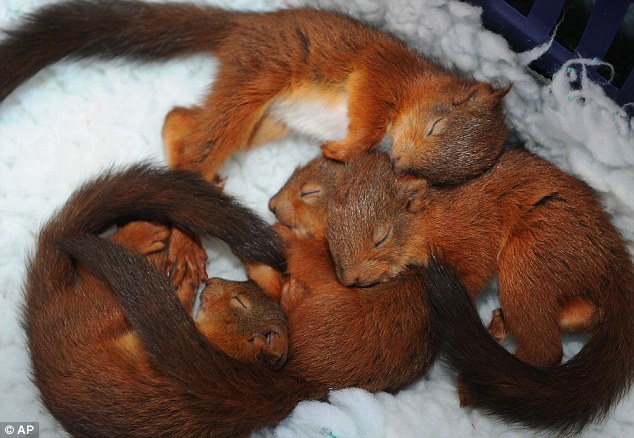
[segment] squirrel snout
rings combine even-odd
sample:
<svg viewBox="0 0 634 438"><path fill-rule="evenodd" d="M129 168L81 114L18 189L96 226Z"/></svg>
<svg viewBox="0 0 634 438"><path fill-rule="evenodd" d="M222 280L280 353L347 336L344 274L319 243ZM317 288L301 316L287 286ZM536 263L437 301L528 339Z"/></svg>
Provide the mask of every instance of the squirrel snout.
<svg viewBox="0 0 634 438"><path fill-rule="evenodd" d="M349 268L337 267L337 276L341 284L347 287L362 287L360 288L370 287L386 281L390 279L388 272L382 272L370 271L365 264L351 269Z"/></svg>
<svg viewBox="0 0 634 438"><path fill-rule="evenodd" d="M275 215L276 215L276 210L277 206L276 199L274 196L273 198L271 198L268 204L268 207L271 212Z"/></svg>
<svg viewBox="0 0 634 438"><path fill-rule="evenodd" d="M338 266L337 269L337 276L340 282L345 286L350 287L354 287L358 285L360 279L358 274L356 271L348 269Z"/></svg>

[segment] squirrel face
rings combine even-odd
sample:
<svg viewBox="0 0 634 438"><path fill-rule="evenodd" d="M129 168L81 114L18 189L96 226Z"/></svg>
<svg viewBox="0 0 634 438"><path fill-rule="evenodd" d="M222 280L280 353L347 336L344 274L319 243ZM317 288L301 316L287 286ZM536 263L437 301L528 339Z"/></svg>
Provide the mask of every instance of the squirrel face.
<svg viewBox="0 0 634 438"><path fill-rule="evenodd" d="M421 95L412 96L403 103L403 109L399 111L392 125L391 132L393 142L390 155L396 172L420 175L432 182L442 184L463 182L481 173L496 161L502 149L507 130L502 109L501 100L509 91L510 87L495 89L486 83L476 83L467 87L461 82L450 82L442 86L417 88Z"/></svg>
<svg viewBox="0 0 634 438"><path fill-rule="evenodd" d="M426 180L407 176L399 177L393 171L386 155L378 154L367 154L354 159L346 168L341 177L345 184L340 185L329 199L326 235L339 281L346 286L355 286L364 287L389 280L397 275L413 262L415 253L408 250L411 246L406 240L411 228L414 214L425 206Z"/></svg>
<svg viewBox="0 0 634 438"><path fill-rule="evenodd" d="M289 339L288 327L285 315L280 306L270 298L251 281L242 282L225 280L220 278L211 278L202 292L198 311L197 320L203 320L205 324L199 327L212 343L232 357L245 362L257 363L275 369L280 367L286 362Z"/></svg>
<svg viewBox="0 0 634 438"><path fill-rule="evenodd" d="M338 175L343 169L344 164L321 157L312 160L304 166L296 169L283 187L270 199L269 208L280 223L292 229L299 239L313 239L323 237L327 212L327 200L336 185Z"/></svg>

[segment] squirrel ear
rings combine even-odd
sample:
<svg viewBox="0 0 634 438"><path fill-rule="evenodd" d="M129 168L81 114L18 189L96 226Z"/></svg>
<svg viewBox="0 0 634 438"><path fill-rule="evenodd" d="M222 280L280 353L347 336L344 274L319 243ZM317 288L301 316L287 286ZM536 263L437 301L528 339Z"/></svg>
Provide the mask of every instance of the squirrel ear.
<svg viewBox="0 0 634 438"><path fill-rule="evenodd" d="M427 181L424 179L411 176L402 176L397 178L397 183L404 197L406 211L413 213L420 211L426 205L426 196L425 196L427 185Z"/></svg>
<svg viewBox="0 0 634 438"><path fill-rule="evenodd" d="M205 283L207 287L208 286L224 286L228 281L220 277L212 277L207 279Z"/></svg>
<svg viewBox="0 0 634 438"><path fill-rule="evenodd" d="M453 100L453 106L458 106L467 103L482 107L493 108L499 104L504 96L511 90L512 86L511 84L501 88L496 89L491 86L491 84L483 82L477 82L467 88Z"/></svg>

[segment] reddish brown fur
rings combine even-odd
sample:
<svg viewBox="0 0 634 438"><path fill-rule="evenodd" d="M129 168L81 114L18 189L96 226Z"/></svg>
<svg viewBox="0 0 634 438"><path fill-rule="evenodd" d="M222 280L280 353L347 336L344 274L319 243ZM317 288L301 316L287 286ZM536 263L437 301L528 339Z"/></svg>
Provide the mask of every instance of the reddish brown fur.
<svg viewBox="0 0 634 438"><path fill-rule="evenodd" d="M244 13L187 4L144 3L131 0L71 1L40 8L0 43L0 99L45 66L63 58L118 57L146 60L159 60L196 52L212 52L221 63L211 92L200 106L174 109L167 117L163 133L166 155L170 166L195 170L211 181L215 177L221 165L237 150L277 138L290 127L321 138L325 156L339 160L346 160L378 143L387 135L393 142L391 154L397 167L408 172L420 172L438 183L458 182L473 177L492 165L500 153L506 132L500 101L510 88L494 89L488 84L469 80L443 70L392 36L338 13L306 9L284 10L262 13ZM310 122L298 119L296 107L310 105ZM319 123L320 119L336 113L339 107L344 108L336 123Z"/></svg>
<svg viewBox="0 0 634 438"><path fill-rule="evenodd" d="M630 256L619 235L586 185L524 150L513 150L504 154L496 165L484 174L460 186L441 188L427 186L424 180L406 179L395 176L386 157L377 155L358 160L342 177L347 183L339 188L331 199L326 233L341 281L348 285L359 284L368 285L391 278L412 264L427 265L433 252L457 273L471 295L475 296L497 272L505 325L518 343L516 356L532 365L546 366L558 364L563 356L559 329L580 329L596 326L593 336L577 360L584 371L561 378L576 395L578 411L588 414L582 422L603 415L629 386L634 375L633 291L634 277ZM526 396L537 400L549 389L524 380L522 388L535 387ZM559 327L570 315L575 315L569 327ZM347 210L349 204L357 204L354 215ZM544 415L553 415L543 403ZM598 377L589 380L588 372Z"/></svg>
<svg viewBox="0 0 634 438"><path fill-rule="evenodd" d="M342 286L337 279L324 238L311 240L297 239L290 234L286 243L289 281L282 295L282 305L287 313L291 336L291 353L286 367L308 380L334 389L356 386L372 391L386 390L394 392L405 387L424 375L431 363L435 350L431 342L431 331L424 293L424 268L412 268L396 279L370 288L352 288Z"/></svg>
<svg viewBox="0 0 634 438"><path fill-rule="evenodd" d="M327 202L331 192L335 189L338 176L343 170L343 164L328 159L319 157L296 169L282 188L269 200L269 208L275 215L279 223L291 229L299 238L323 238L327 211Z"/></svg>
<svg viewBox="0 0 634 438"><path fill-rule="evenodd" d="M135 221L122 226L109 238L128 249L145 255L147 259L156 269L161 270L167 269L166 273L177 288L177 293L182 305L188 313L192 313L197 288L204 279L200 277L198 269L191 269L184 263L178 251L171 251L170 242L175 233L169 227L160 224L141 221ZM82 265L78 265L77 270L84 276L92 275ZM174 259L168 268L168 252L172 252ZM202 258L206 259L206 254L201 247ZM178 276L174 275L177 269L179 271ZM183 239L190 239L185 234Z"/></svg>
<svg viewBox="0 0 634 438"><path fill-rule="evenodd" d="M208 184L184 172L166 172L138 165L124 172L106 175L82 187L43 229L39 237L37 250L28 268L24 320L35 382L45 405L66 430L74 436L168 437L177 436L242 436L283 419L301 399L323 397L326 391L306 384L290 373L275 372L255 364L236 361L221 352L202 337L166 279L141 257L126 253L99 237L70 238L80 233L97 233L112 224L138 218L178 225L190 235L217 236L227 241L242 260L281 266L276 237L260 219ZM198 316L198 325L224 348L229 340L240 342L235 333L209 333L218 323L238 329L240 337L248 328L257 327L249 336L261 336L252 345L229 352L252 362L264 360L265 364L276 367L285 359L279 343L285 337L281 309L259 312L269 330L279 332L280 338L263 333L256 312L236 310L235 294L219 295L211 284L204 294L203 312ZM113 238L138 246L149 226L132 224ZM76 267L58 243L63 243L88 269L107 281L108 287L81 267ZM160 230L141 248L146 252L160 249L166 234ZM239 298L254 311L266 301L246 292ZM263 358L261 354L270 338L273 355ZM228 320L219 322L215 317L222 308ZM165 254L153 254L154 263L162 262ZM185 285L192 272L185 268ZM139 307L130 312L130 301ZM255 236L265 241L257 244Z"/></svg>
<svg viewBox="0 0 634 438"><path fill-rule="evenodd" d="M267 296L253 282L244 282L227 287L227 281L219 278L213 278L208 281L205 290L201 293L200 304L196 317L196 325L203 335L214 345L233 358L247 362L259 363L278 369L286 362L289 340L288 324L281 307Z"/></svg>
<svg viewBox="0 0 634 438"><path fill-rule="evenodd" d="M213 52L221 64L213 90L201 106L187 110L179 108L167 117L163 132L168 162L177 167L198 169L207 178L213 177L222 163L238 149L252 146L257 138L276 139L276 134L266 135L263 131L284 135L284 121L277 118L277 106L307 100L322 106L324 112L347 98L348 135L339 141L329 137L322 147L327 157L344 161L378 143L387 133L393 140L392 154L399 168L426 172L441 182L454 182L473 176L492 164L499 154L506 133L500 101L509 89L494 90L487 84L471 82L448 73L424 59L394 38L341 15L313 10L293 10L235 17L236 28ZM431 131L432 125L441 118L442 122ZM262 34L266 34L266 45L262 41ZM177 115L181 123L172 120Z"/></svg>
<svg viewBox="0 0 634 438"><path fill-rule="evenodd" d="M288 345L288 331L286 319L280 308L263 294L254 288L242 288L239 294L229 289L220 294L215 284L218 279L211 279L201 295L201 304L195 319L198 328L212 344L233 358L244 362L257 363L278 368L283 364L286 358ZM144 254L149 262L159 270L165 267L168 256L169 240L173 232L167 226L139 221L124 225L109 238L128 249ZM118 337L103 334L92 341L98 344L106 339L104 348L118 347L139 360L147 360L142 345L118 307L110 309L108 318L112 318L111 329L113 333L124 333ZM196 292L201 280L196 269L185 266L177 284L178 297L187 313L192 313ZM79 264L77 268L78 276L84 283L82 287L91 289L96 301L101 297L112 294L110 289ZM169 251L176 258L175 265L183 264L177 252ZM174 282L173 269L168 273ZM266 342L267 333L272 337Z"/></svg>
<svg viewBox="0 0 634 438"><path fill-rule="evenodd" d="M398 391L423 375L429 367L435 351L430 342L431 331L425 301L423 284L425 277L423 268L412 268L396 279L370 288L343 287L337 280L323 233L327 215L327 200L340 182L339 177L344 170L344 165L322 158L317 158L295 171L289 180L271 201L270 205L280 221L291 227L277 226L278 231L284 239L288 264L288 279L281 294L281 303L288 316L291 336L291 353L287 367L308 380L333 388L356 386L372 391Z"/></svg>
<svg viewBox="0 0 634 438"><path fill-rule="evenodd" d="M323 239L299 241L286 229L286 241L292 261L288 272L304 284L288 282L282 299L297 329L293 335L288 365L278 373L232 361L205 344L181 305L174 306L175 292L161 285L165 278L115 247L103 246L104 239L67 238L81 231L95 232L109 223L134 214L159 219L171 216L161 213L174 197L191 197L185 190L192 183L173 178L167 185L157 176L144 174L145 170L134 169L122 175L108 176L82 188L44 229L28 277L25 322L33 363L33 374L47 408L73 436L203 436L213 431L214 436L240 436L283 419L302 398L323 398L329 389L356 385L371 390L397 391L425 373L435 351L428 341L431 334L421 286L426 277L417 268L392 283L368 289L347 289L337 282ZM230 309L258 305L257 290L250 282L234 283L212 278L203 294L197 324L201 333L213 339L216 346L232 352L238 337L217 332L219 309L235 327L236 318ZM226 207L215 212L205 205L204 196L223 197L216 190L213 194L196 191L207 220L219 222L222 229L209 226L228 241L235 232L253 234L257 229L243 224L235 229L236 216L225 222ZM153 226L132 223L113 239L137 245ZM54 242L61 239L72 254L105 281L108 287L81 267L79 278L67 257ZM257 342L270 344L271 350L277 353L285 328L265 320L266 327L282 337L259 336ZM253 349L239 351L238 357L277 367L284 361L284 356L253 357ZM160 230L150 244L144 243L145 251L161 250L165 232ZM202 207L190 199L192 206L179 205L180 214L188 217ZM237 248L245 261L266 263L268 254L256 259L247 257ZM192 218L174 220L190 231ZM163 267L164 252L153 261ZM193 271L185 267L184 285ZM248 328L261 323L247 319ZM120 214L109 213L110 208L122 210Z"/></svg>

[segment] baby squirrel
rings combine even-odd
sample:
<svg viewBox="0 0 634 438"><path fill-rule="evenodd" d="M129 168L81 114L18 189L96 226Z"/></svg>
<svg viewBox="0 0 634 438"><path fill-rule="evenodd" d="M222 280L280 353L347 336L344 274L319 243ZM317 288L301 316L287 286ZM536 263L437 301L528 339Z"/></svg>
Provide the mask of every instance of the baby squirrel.
<svg viewBox="0 0 634 438"><path fill-rule="evenodd" d="M203 335L214 345L230 356L240 360L261 363L278 370L286 361L289 341L288 324L284 313L281 307L252 282L248 281L226 285L228 281L220 278L213 278L207 281L206 288L201 292L200 304L196 318L196 325Z"/></svg>
<svg viewBox="0 0 634 438"><path fill-rule="evenodd" d="M200 303L195 319L197 327L212 344L230 356L238 360L279 368L285 362L288 348L288 329L286 319L280 306L270 299L255 286L245 287L240 290L222 289L217 286L223 280L216 278L206 280L206 286L201 293ZM168 244L172 231L168 226L139 221L126 224L109 238L127 249L141 252L159 271L165 267L168 254ZM188 313L192 313L197 289L203 279L198 276L198 271L185 266L183 276L178 285L177 292L182 305ZM142 350L137 336L131 332L122 337L125 343L137 349ZM79 277L84 278L90 274L79 264L77 269L82 271ZM92 288L107 287L91 281ZM168 273L173 280L175 269L171 269ZM94 295L113 294L109 290Z"/></svg>
<svg viewBox="0 0 634 438"><path fill-rule="evenodd" d="M341 178L345 182L330 197L326 234L339 279L348 286L366 286L390 280L411 265L428 265L433 254L455 271L472 298L497 274L502 313L497 316L517 342L516 360L504 360L504 367L490 364L491 357L474 355L464 358L460 350L450 347L451 364L460 371L463 403L481 405L485 410L528 425L566 432L580 430L590 421L602 418L630 386L634 372L634 277L630 254L593 193L586 185L524 149L506 151L494 166L479 177L455 187L435 187L422 178L398 176L394 172L387 157L377 154L359 158L346 168ZM562 358L560 330L573 332L590 330L594 331L582 351L566 364L558 365ZM474 342L484 340L465 338Z"/></svg>
<svg viewBox="0 0 634 438"><path fill-rule="evenodd" d="M280 307L256 288L241 288L240 292L218 289L216 280L209 280L195 323L190 314L193 287L201 280L198 273L187 266L181 270L180 299L167 276L156 269L167 258L165 243L170 231L157 223L179 228L186 236L217 237L228 243L241 260L286 269L278 237L260 218L223 193L187 171L164 171L144 164L121 171L107 173L80 187L39 233L36 251L28 264L23 321L31 358L33 378L44 405L72 436L155 437L243 436L284 419L301 399L324 397L325 392L316 392L312 386L292 373L275 371L285 361L288 338L286 322ZM108 239L95 235L115 224L146 220L154 223L131 222ZM116 241L136 250L131 254Z"/></svg>
<svg viewBox="0 0 634 438"><path fill-rule="evenodd" d="M319 157L296 170L285 185L271 200L270 206L280 222L275 228L283 239L288 265L286 281L273 284L283 284L282 291L273 291L272 296L279 296L289 322L291 349L286 367L307 380L332 389L356 386L371 391L398 391L421 377L428 369L436 351L431 341L431 328L424 294L425 268L413 267L391 281L368 288L344 287L337 279L324 234L324 226L327 216L327 200L340 182L339 176L344 172L345 165L325 158Z"/></svg>
<svg viewBox="0 0 634 438"><path fill-rule="evenodd" d="M433 63L390 34L336 12L308 9L291 9L268 12L241 12L185 3L149 3L133 0L70 0L40 7L15 26L0 43L0 100L44 67L65 58L122 58L137 61L158 61L195 53L211 53L221 62L211 90L200 106L176 108L167 116L163 129L165 153L171 167L195 170L209 180L216 178L220 167L235 151L279 138L290 129L321 140L325 157L346 161L386 139L392 141L391 156L398 170L420 173L437 183L455 183L471 178L491 166L499 156L507 132L501 102L511 87L495 88L487 83L470 80L450 72Z"/></svg>
<svg viewBox="0 0 634 438"><path fill-rule="evenodd" d="M291 229L299 239L320 239L324 237L327 211L327 203L331 193L337 187L337 179L343 170L343 164L332 160L318 157L304 165L296 168L286 183L269 201L269 208L279 223Z"/></svg>

